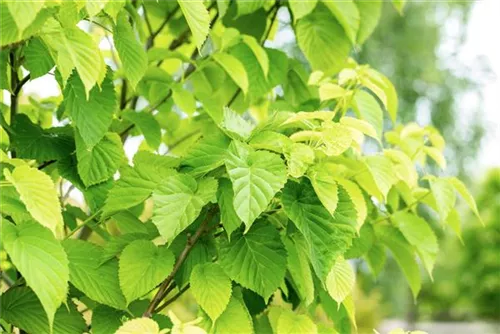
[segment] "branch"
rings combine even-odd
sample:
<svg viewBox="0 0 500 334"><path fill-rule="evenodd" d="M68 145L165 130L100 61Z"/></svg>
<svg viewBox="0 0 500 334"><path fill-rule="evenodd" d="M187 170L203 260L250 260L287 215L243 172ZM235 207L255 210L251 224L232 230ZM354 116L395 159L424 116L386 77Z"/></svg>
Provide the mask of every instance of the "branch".
<svg viewBox="0 0 500 334"><path fill-rule="evenodd" d="M56 162L58 160L51 160L47 161L43 163L39 166L38 167L39 170L41 170L52 164Z"/></svg>
<svg viewBox="0 0 500 334"><path fill-rule="evenodd" d="M160 26L156 31L152 32L146 44L146 49L150 49L154 45L154 41L155 39L161 32L171 19L173 18L180 8L178 5L173 11L169 13L163 22ZM146 18L147 16L145 11L145 18L147 24L149 20L147 19Z"/></svg>
<svg viewBox="0 0 500 334"><path fill-rule="evenodd" d="M144 313L142 317L151 317L155 310L164 297L165 292L168 290L169 286L173 279L175 275L179 270L197 241L201 237L209 223L212 219L216 212L216 208L214 207L208 211L207 215L196 231L194 235L190 237L188 237L187 242L185 247L179 256L173 269L169 276L164 280L153 299L151 301L148 307Z"/></svg>
<svg viewBox="0 0 500 334"><path fill-rule="evenodd" d="M158 313L159 312L169 305L175 301L190 288L190 285L188 284L184 287L176 294L170 299L165 302L161 305L157 307L154 311L154 313Z"/></svg>

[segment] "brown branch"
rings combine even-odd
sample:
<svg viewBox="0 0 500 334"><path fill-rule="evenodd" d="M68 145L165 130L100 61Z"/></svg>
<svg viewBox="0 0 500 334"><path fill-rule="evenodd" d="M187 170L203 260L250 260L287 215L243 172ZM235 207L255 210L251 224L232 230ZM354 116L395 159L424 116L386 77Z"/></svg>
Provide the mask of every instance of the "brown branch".
<svg viewBox="0 0 500 334"><path fill-rule="evenodd" d="M154 313L158 313L159 312L169 305L175 301L190 288L190 286L189 284L184 287L170 299L166 301L161 305L157 307L154 311Z"/></svg>
<svg viewBox="0 0 500 334"><path fill-rule="evenodd" d="M179 256L174 267L172 271L169 275L163 282L144 313L142 317L151 317L157 307L164 297L165 293L168 289L170 284L186 259L192 249L196 243L205 231L208 224L212 219L216 212L216 208L214 207L208 211L207 215L196 231L194 235L188 237L187 242L185 247Z"/></svg>

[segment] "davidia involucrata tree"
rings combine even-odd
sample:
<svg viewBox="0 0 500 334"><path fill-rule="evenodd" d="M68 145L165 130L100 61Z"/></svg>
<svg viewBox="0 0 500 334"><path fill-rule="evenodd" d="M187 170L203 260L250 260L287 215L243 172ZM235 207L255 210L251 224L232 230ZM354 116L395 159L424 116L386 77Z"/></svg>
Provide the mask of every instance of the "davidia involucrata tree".
<svg viewBox="0 0 500 334"><path fill-rule="evenodd" d="M416 299L421 286L421 267L431 274L439 248L433 229L417 212L419 204L430 207L442 223L460 234L460 227L454 223L456 201L465 201L477 215L476 205L461 180L428 174L437 167L445 168L444 141L434 128L397 123L398 91L386 76L366 64L355 63L356 51L376 28L383 4L376 1L207 1L82 1L1 1L1 65L0 69L1 107L1 224L2 270L1 325L6 332L18 328L28 333L201 333L347 333L356 326L352 292L356 277L349 259L362 258L376 275L382 270L388 253L396 259ZM199 304L198 320L185 322L166 308L187 290ZM23 94L23 87L42 77L60 87L60 95L46 98ZM278 48L277 33L292 41L289 48ZM324 323L314 316L321 308L331 320ZM401 12L405 1L394 1L395 8Z"/></svg>

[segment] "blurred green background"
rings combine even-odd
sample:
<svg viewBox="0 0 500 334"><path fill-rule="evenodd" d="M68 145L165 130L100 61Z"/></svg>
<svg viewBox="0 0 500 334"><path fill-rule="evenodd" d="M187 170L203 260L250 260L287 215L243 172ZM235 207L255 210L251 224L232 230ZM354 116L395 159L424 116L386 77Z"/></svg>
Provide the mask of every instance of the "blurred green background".
<svg viewBox="0 0 500 334"><path fill-rule="evenodd" d="M388 75L397 88L400 104L399 116L401 121L418 123L422 125L432 124L441 131L447 143L446 155L449 166L446 174L457 175L465 181L475 195L480 212L486 226L482 226L464 207L460 212L462 239L450 230L444 230L429 212L423 212L434 224L434 229L440 240L441 251L436 264L432 281L428 275L416 304L402 275L394 261L388 261L380 277L374 279L363 263L357 263L359 282L357 304L357 319L360 324L360 333L369 333L371 328L389 329L397 323L408 329L417 327L435 333L500 333L500 170L497 158L500 152L499 132L500 114L495 93L500 95L500 89L494 66L499 64L499 44L491 47L494 17L500 13L500 6L492 1L469 1L419 2L408 2L403 18L387 6L374 34L355 56L362 63L368 63ZM439 327L435 322L447 322L446 326ZM488 13L496 8L497 14ZM392 322L387 319L399 319Z"/></svg>

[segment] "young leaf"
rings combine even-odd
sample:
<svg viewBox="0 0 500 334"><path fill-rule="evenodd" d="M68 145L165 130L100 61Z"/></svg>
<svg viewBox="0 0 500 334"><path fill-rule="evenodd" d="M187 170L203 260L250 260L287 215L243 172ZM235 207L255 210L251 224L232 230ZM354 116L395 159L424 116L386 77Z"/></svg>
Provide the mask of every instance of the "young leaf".
<svg viewBox="0 0 500 334"><path fill-rule="evenodd" d="M56 189L54 184L49 176L35 168L30 167L26 164L15 168L12 173L4 169L5 178L12 183L19 194L21 200L25 205L28 211L33 217L37 221L42 225L50 229L56 237L61 237L63 230L63 220L61 212L61 208Z"/></svg>
<svg viewBox="0 0 500 334"><path fill-rule="evenodd" d="M391 252L402 271L411 289L414 298L416 298L421 288L421 280L419 268L415 258L414 250L412 247L400 232L396 228L389 226L380 226L376 225L375 231L377 236Z"/></svg>
<svg viewBox="0 0 500 334"><path fill-rule="evenodd" d="M447 179L447 180L452 184L455 189L465 201L476 216L484 226L484 222L483 222L478 210L476 203L473 197L468 190L464 183L457 178L455 177L451 177Z"/></svg>
<svg viewBox="0 0 500 334"><path fill-rule="evenodd" d="M6 3L10 13L16 23L19 32L22 33L35 19L37 15L44 6L44 1L30 2L24 2L20 1L10 2L6 2Z"/></svg>
<svg viewBox="0 0 500 334"><path fill-rule="evenodd" d="M146 240L136 240L126 246L121 254L119 261L119 280L121 289L128 304L132 301L142 296L154 288L164 280L170 273L173 268L175 260L171 251L165 246L158 247L150 241Z"/></svg>
<svg viewBox="0 0 500 334"><path fill-rule="evenodd" d="M313 167L309 173L310 180L316 194L321 202L331 215L333 215L337 206L338 202L338 186L335 178L332 174L332 171L328 167L331 165L324 163L326 164L319 164Z"/></svg>
<svg viewBox="0 0 500 334"><path fill-rule="evenodd" d="M241 88L243 93L247 95L249 85L248 80L247 74L245 68L241 62L235 57L229 54L225 53L215 53L213 56L214 60L225 70L237 85Z"/></svg>
<svg viewBox="0 0 500 334"><path fill-rule="evenodd" d="M205 178L197 182L192 176L179 174L179 175L167 177L157 188L153 193L154 208L153 215L153 222L157 227L160 233L165 239L168 242L172 241L175 237L190 225L199 215L204 205L211 201L215 201L215 196L217 189L217 181L213 178Z"/></svg>
<svg viewBox="0 0 500 334"><path fill-rule="evenodd" d="M91 149L87 148L80 135L77 133L75 138L76 140L76 155L78 162L77 166L79 175L85 186L88 187L105 181L112 177L124 160L125 156L119 135L115 133L106 133L104 137Z"/></svg>
<svg viewBox="0 0 500 334"><path fill-rule="evenodd" d="M430 181L431 193L435 200L435 204L440 218L442 222L445 222L450 212L455 205L456 199L456 195L454 187L447 179L443 179L439 178L432 181Z"/></svg>
<svg viewBox="0 0 500 334"><path fill-rule="evenodd" d="M300 178L314 162L315 157L314 150L310 146L300 143L293 143L285 149L285 156L287 160L288 167L289 173L292 177Z"/></svg>
<svg viewBox="0 0 500 334"><path fill-rule="evenodd" d="M394 215L393 220L395 224L410 244L415 247L419 256L430 276L432 279L432 272L438 252L438 242L436 236L431 228L425 220L413 214L406 212L400 212Z"/></svg>
<svg viewBox="0 0 500 334"><path fill-rule="evenodd" d="M241 334L250 334L254 333L252 319L249 314L247 309L242 301L233 296L229 302L226 309L220 316L215 323L213 329L213 333L228 334L238 333Z"/></svg>
<svg viewBox="0 0 500 334"><path fill-rule="evenodd" d="M290 8L293 14L294 19L297 20L307 15L313 11L317 4L317 0L306 1L300 0L289 0L289 2Z"/></svg>
<svg viewBox="0 0 500 334"><path fill-rule="evenodd" d="M347 261L342 258L338 258L328 274L326 281L326 287L328 292L333 299L338 303L343 302L346 297L351 293L354 287L355 281L355 274L351 265Z"/></svg>
<svg viewBox="0 0 500 334"><path fill-rule="evenodd" d="M114 44L122 63L124 72L126 77L131 84L132 88L134 89L145 73L148 65L148 61L146 53L143 47L136 39L134 31L129 22L128 16L125 11L121 11L117 18L117 20L113 36Z"/></svg>
<svg viewBox="0 0 500 334"><path fill-rule="evenodd" d="M210 317L212 321L216 321L219 316L224 312L231 298L231 281L218 264L214 263L208 263L195 266L191 274L190 282L192 294L201 307Z"/></svg>
<svg viewBox="0 0 500 334"><path fill-rule="evenodd" d="M360 118L366 121L372 125L375 129L377 133L378 138L381 138L383 127L383 112L381 107L379 103L374 96L367 92L363 90L358 90L354 96L353 104L353 108Z"/></svg>
<svg viewBox="0 0 500 334"><path fill-rule="evenodd" d="M2 227L2 242L13 263L23 276L28 286L34 291L41 303L48 319L48 327L52 328L55 314L61 303L65 301L68 290L68 281L69 277L68 260L63 248L49 230L33 222L27 222L17 226L1 219Z"/></svg>
<svg viewBox="0 0 500 334"><path fill-rule="evenodd" d="M318 333L318 330L315 324L307 315L303 314L298 314L290 310L283 310L278 318L276 334L299 333Z"/></svg>
<svg viewBox="0 0 500 334"><path fill-rule="evenodd" d="M238 216L242 219L246 226L246 230L248 230L257 217L264 211L271 200L274 196L284 185L286 181L286 168L283 161L278 155L264 151L255 151L247 145L239 142L234 141L230 146L226 162L226 166L228 173L233 185L234 197L234 207Z"/></svg>
<svg viewBox="0 0 500 334"><path fill-rule="evenodd" d="M196 1L178 0L179 5L185 18L192 33L194 40L199 51L201 52L201 48L203 45L208 34L210 27L210 17L208 12L204 5L203 1Z"/></svg>
<svg viewBox="0 0 500 334"><path fill-rule="evenodd" d="M233 139L237 140L246 141L250 136L252 132L254 126L244 119L238 114L229 108L225 107L223 111L223 117L221 122L220 127L227 135Z"/></svg>
<svg viewBox="0 0 500 334"><path fill-rule="evenodd" d="M271 224L264 222L259 222L254 224L246 234L243 234L241 230L234 232L230 242L224 239L220 247L220 264L229 277L243 286L257 293L267 300L271 295L278 288L282 282L285 274L286 266L286 251L284 246L281 241L278 231Z"/></svg>
<svg viewBox="0 0 500 334"><path fill-rule="evenodd" d="M95 86L91 89L89 97L86 97L85 88L79 75L75 72L71 75L67 82L64 92L65 107L73 121L78 132L83 140L86 148L93 148L103 138L112 122L113 116L116 106L116 100L114 86L112 80L112 72L109 70L107 75L102 84L101 87Z"/></svg>
<svg viewBox="0 0 500 334"><path fill-rule="evenodd" d="M126 305L126 301L120 288L118 274L118 260L114 259L110 260L103 264L100 263L103 256L103 250L100 246L80 240L68 239L63 242L63 246L67 254L69 262L70 277L70 281L77 289L81 291L89 298L100 303L119 309L125 309Z"/></svg>
<svg viewBox="0 0 500 334"><path fill-rule="evenodd" d="M147 318L138 318L126 321L114 334L141 334L145 333L150 334L160 334L160 329L158 323L151 319Z"/></svg>

